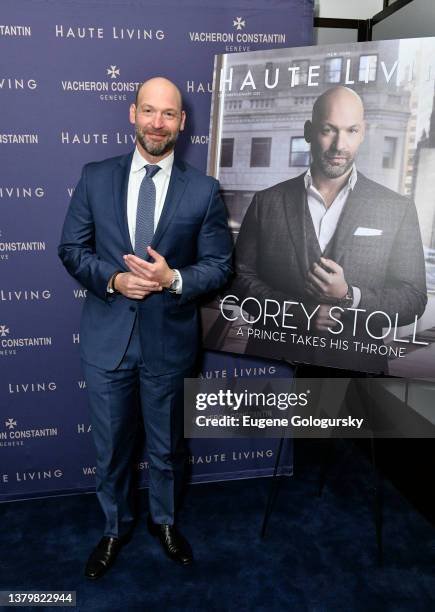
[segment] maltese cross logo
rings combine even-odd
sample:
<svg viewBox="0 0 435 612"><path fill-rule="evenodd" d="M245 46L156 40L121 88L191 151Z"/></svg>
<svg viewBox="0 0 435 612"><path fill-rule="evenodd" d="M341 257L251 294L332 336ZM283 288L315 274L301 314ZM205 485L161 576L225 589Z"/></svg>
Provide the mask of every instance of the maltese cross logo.
<svg viewBox="0 0 435 612"><path fill-rule="evenodd" d="M10 333L9 328L8 328L4 325L0 325L0 335L1 337L5 337Z"/></svg>
<svg viewBox="0 0 435 612"><path fill-rule="evenodd" d="M9 430L13 429L17 426L17 422L11 418L9 418L6 422L5 420L5 425Z"/></svg>
<svg viewBox="0 0 435 612"><path fill-rule="evenodd" d="M240 17L237 17L233 22L233 26L238 30L242 30L245 26L246 28L246 21Z"/></svg>
<svg viewBox="0 0 435 612"><path fill-rule="evenodd" d="M111 65L110 68L107 69L107 75L111 77L112 79L116 79L119 75L120 77L120 69L115 65Z"/></svg>

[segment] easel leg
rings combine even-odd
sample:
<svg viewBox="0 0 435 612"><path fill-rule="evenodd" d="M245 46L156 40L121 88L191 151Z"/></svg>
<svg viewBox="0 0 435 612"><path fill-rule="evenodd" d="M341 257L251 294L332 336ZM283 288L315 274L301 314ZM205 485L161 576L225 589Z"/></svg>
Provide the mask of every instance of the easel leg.
<svg viewBox="0 0 435 612"><path fill-rule="evenodd" d="M268 498L266 503L266 507L261 530L261 538L265 537L268 522L276 499L279 487L280 481L278 474L278 469L280 462L281 454L284 441L284 437L281 437L277 448L275 465L273 475L271 480Z"/></svg>
<svg viewBox="0 0 435 612"><path fill-rule="evenodd" d="M375 438L372 437L370 442L371 448L371 457L373 472L374 510L374 514L377 549L377 558L378 564L381 568L383 565L383 500L384 496L383 485L383 478L378 469L377 470Z"/></svg>
<svg viewBox="0 0 435 612"><path fill-rule="evenodd" d="M271 481L268 498L267 501L260 534L261 538L265 537L268 522L272 512L275 501L277 496L280 483L278 472L284 441L284 437L281 437L278 445L273 475ZM297 378L298 366L296 366L293 375L293 381Z"/></svg>

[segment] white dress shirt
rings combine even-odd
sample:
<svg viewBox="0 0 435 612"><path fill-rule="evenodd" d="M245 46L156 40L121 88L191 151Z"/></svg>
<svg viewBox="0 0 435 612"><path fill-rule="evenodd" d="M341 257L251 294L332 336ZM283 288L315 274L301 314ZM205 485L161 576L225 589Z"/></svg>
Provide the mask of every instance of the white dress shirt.
<svg viewBox="0 0 435 612"><path fill-rule="evenodd" d="M146 173L145 165L151 164L140 153L136 146L133 156L130 171L128 184L127 207L127 216L130 239L133 248L135 244L136 219L138 199L141 182ZM174 160L174 152L159 161L157 165L161 168L152 178L156 189L156 199L154 217L154 231L155 231L161 216L167 193ZM182 279L179 270L174 270L178 281L175 291L177 293L181 293L182 287Z"/></svg>
<svg viewBox="0 0 435 612"><path fill-rule="evenodd" d="M136 218L139 191L141 183L146 173L144 166L150 164L139 152L137 148L135 148L131 165L128 185L127 208L127 214L129 231L131 242L134 248L135 242ZM170 155L159 161L157 165L161 168L152 178L156 189L156 200L154 216L154 232L156 228L161 215L167 192L174 159L173 151Z"/></svg>
<svg viewBox="0 0 435 612"><path fill-rule="evenodd" d="M327 207L323 197L313 184L312 180L311 169L309 168L304 177L305 186L308 206L322 253L323 253L335 233L339 220L348 198L356 183L357 179L357 171L354 163L349 178L347 182L337 195L331 205ZM352 307L357 307L361 299L361 290L357 287L353 286L354 301Z"/></svg>

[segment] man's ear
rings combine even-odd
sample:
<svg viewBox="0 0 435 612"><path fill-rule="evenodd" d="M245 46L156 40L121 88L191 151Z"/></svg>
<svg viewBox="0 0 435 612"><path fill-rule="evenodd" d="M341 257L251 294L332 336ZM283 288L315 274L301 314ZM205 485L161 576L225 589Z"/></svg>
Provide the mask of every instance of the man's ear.
<svg viewBox="0 0 435 612"><path fill-rule="evenodd" d="M136 106L133 102L130 106L129 111L129 119L130 123L134 125L135 124Z"/></svg>
<svg viewBox="0 0 435 612"><path fill-rule="evenodd" d="M307 120L304 125L304 137L307 143L311 143L312 135L312 122L309 120Z"/></svg>
<svg viewBox="0 0 435 612"><path fill-rule="evenodd" d="M186 115L185 111L183 110L181 111L181 115L180 130L178 131L183 131L185 127Z"/></svg>

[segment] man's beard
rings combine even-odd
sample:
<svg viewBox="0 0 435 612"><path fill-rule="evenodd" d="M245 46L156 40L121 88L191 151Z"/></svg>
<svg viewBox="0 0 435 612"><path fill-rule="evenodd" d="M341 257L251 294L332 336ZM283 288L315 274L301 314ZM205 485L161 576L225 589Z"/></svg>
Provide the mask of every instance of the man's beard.
<svg viewBox="0 0 435 612"><path fill-rule="evenodd" d="M167 137L167 138L159 142L153 142L146 139L147 133L136 126L136 137L139 142L145 151L149 154L153 156L160 156L170 151L174 148L178 135L178 131L174 134L166 132L150 132L156 134L161 134Z"/></svg>
<svg viewBox="0 0 435 612"><path fill-rule="evenodd" d="M321 170L321 171L326 177L331 179L338 178L344 175L349 171L352 166L354 162L354 158L348 153L343 151L335 151L333 152L327 151L320 156L317 161L317 164ZM338 165L333 165L330 158L336 157L337 156L346 158L346 163Z"/></svg>

